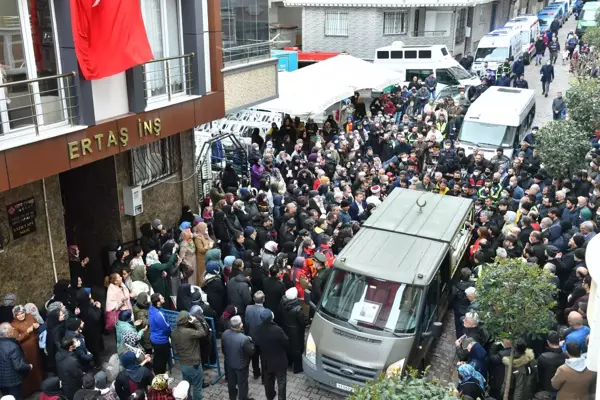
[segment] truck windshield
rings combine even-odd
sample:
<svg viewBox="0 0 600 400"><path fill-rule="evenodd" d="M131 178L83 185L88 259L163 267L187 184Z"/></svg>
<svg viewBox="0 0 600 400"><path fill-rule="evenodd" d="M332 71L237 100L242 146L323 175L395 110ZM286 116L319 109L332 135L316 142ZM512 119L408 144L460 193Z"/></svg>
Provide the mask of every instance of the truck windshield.
<svg viewBox="0 0 600 400"><path fill-rule="evenodd" d="M478 48L475 57L475 61L501 62L505 61L505 59L509 57L509 47L487 47L485 48Z"/></svg>
<svg viewBox="0 0 600 400"><path fill-rule="evenodd" d="M491 147L512 147L515 131L514 127L469 121L464 121L461 127L458 140L463 142L470 143L478 146Z"/></svg>
<svg viewBox="0 0 600 400"><path fill-rule="evenodd" d="M358 328L365 328L402 334L410 334L415 332L417 321L417 313L422 293L422 289L418 287L401 283L382 280L346 271L335 269L330 278L319 309L332 318L346 322Z"/></svg>
<svg viewBox="0 0 600 400"><path fill-rule="evenodd" d="M470 79L471 75L461 66L454 66L449 68L449 69L451 73L457 80Z"/></svg>

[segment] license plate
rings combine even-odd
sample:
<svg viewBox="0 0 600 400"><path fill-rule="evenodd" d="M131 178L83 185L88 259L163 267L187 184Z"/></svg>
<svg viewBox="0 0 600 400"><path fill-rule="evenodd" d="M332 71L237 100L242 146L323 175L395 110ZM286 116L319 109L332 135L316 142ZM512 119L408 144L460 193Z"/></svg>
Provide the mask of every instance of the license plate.
<svg viewBox="0 0 600 400"><path fill-rule="evenodd" d="M338 383L336 383L336 388L339 389L350 392L354 392L354 389L352 387Z"/></svg>

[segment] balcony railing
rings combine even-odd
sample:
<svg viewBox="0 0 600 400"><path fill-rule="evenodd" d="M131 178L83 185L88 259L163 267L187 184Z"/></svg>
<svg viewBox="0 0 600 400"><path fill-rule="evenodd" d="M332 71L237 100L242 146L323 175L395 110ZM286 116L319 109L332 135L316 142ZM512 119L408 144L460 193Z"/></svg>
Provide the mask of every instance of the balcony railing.
<svg viewBox="0 0 600 400"><path fill-rule="evenodd" d="M448 32L445 30L426 30L422 31L413 31L412 34L413 37L439 37L448 36Z"/></svg>
<svg viewBox="0 0 600 400"><path fill-rule="evenodd" d="M255 61L263 60L271 57L272 41L264 41L260 42L254 43L231 47L223 48L223 58L225 67L238 64L246 64Z"/></svg>
<svg viewBox="0 0 600 400"><path fill-rule="evenodd" d="M143 65L143 79L145 91L145 97L148 104L159 102L170 101L175 97L185 95L191 95L193 86L191 63L196 54L191 53L183 55L156 59L148 62Z"/></svg>
<svg viewBox="0 0 600 400"><path fill-rule="evenodd" d="M27 131L32 128L37 136L44 129L48 129L62 125L74 126L77 119L75 115L76 109L74 100L76 95L73 79L76 74L72 72L66 74L56 75L27 80L12 80L15 76L8 77L11 81L4 83L0 83L0 135Z"/></svg>

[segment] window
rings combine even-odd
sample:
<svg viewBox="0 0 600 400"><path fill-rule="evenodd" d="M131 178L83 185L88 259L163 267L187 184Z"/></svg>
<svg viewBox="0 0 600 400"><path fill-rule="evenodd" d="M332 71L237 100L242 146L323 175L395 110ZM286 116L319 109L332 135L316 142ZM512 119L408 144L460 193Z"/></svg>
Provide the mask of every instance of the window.
<svg viewBox="0 0 600 400"><path fill-rule="evenodd" d="M418 53L418 58L421 59L430 59L431 57L431 50L420 50Z"/></svg>
<svg viewBox="0 0 600 400"><path fill-rule="evenodd" d="M389 59L389 52L387 51L377 51L377 58L380 59Z"/></svg>
<svg viewBox="0 0 600 400"><path fill-rule="evenodd" d="M467 9L463 8L458 13L457 20L456 24L455 43L460 43L464 41L465 40L466 30L466 25Z"/></svg>
<svg viewBox="0 0 600 400"><path fill-rule="evenodd" d="M38 0L34 2L23 0L1 0L0 6L0 84L12 84L0 89L0 135L15 131L33 132L33 127L54 127L68 122L68 108L64 89L66 84L71 84L69 78L56 78L60 71L54 23L53 0ZM34 79L42 79L29 83L17 83Z"/></svg>
<svg viewBox="0 0 600 400"><path fill-rule="evenodd" d="M427 69L408 69L407 68L406 73L407 80L411 80L415 76L423 81L426 79L433 70Z"/></svg>
<svg viewBox="0 0 600 400"><path fill-rule="evenodd" d="M325 14L325 36L348 36L348 12L328 11Z"/></svg>
<svg viewBox="0 0 600 400"><path fill-rule="evenodd" d="M404 55L406 59L416 59L417 57L417 51L415 50L407 50Z"/></svg>
<svg viewBox="0 0 600 400"><path fill-rule="evenodd" d="M181 7L180 0L141 0L142 12L147 34L153 55L155 60L182 55L183 51L181 21ZM161 62L149 62L144 65L146 93L149 102L164 101L167 96L168 90L171 94L184 92L185 76L184 59L173 59L165 63ZM167 82L171 82L168 88Z"/></svg>
<svg viewBox="0 0 600 400"><path fill-rule="evenodd" d="M459 83L457 79L446 69L442 69L437 69L436 72L436 77L438 82L445 85L458 85Z"/></svg>
<svg viewBox="0 0 600 400"><path fill-rule="evenodd" d="M402 59L403 57L403 51L391 51L391 58L394 59Z"/></svg>
<svg viewBox="0 0 600 400"><path fill-rule="evenodd" d="M181 160L178 143L178 136L175 135L135 148L131 150L131 160L133 175L133 185L147 186L157 181L175 173L181 169Z"/></svg>
<svg viewBox="0 0 600 400"><path fill-rule="evenodd" d="M404 11L395 11L391 12L384 12L384 24L383 22L384 35L393 35L406 34L407 31L408 13Z"/></svg>

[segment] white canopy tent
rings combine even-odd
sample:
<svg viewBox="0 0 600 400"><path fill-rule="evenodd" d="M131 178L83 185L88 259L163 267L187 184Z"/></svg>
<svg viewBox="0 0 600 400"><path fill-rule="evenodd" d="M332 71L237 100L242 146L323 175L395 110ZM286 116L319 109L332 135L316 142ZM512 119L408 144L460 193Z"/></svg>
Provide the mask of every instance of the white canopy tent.
<svg viewBox="0 0 600 400"><path fill-rule="evenodd" d="M340 55L292 72L282 72L278 73L279 87L279 98L255 106L252 108L285 113L302 118L313 117L319 115L329 107L353 95L354 91L366 89L382 90L386 87L401 82L403 78L402 74L382 66L365 61L349 55Z"/></svg>

